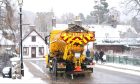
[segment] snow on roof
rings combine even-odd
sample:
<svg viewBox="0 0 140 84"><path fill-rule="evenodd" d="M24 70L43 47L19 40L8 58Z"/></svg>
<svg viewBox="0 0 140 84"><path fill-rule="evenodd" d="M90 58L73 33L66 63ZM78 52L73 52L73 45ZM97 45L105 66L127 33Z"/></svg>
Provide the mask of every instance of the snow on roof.
<svg viewBox="0 0 140 84"><path fill-rule="evenodd" d="M129 25L117 25L117 27L115 28L111 27L113 26L107 25L82 25L82 26L90 31L95 31L95 35L97 35L95 37L99 38L104 37L102 38L107 37L116 38L120 38L120 32L127 32L128 29L131 29L132 32L137 33L135 29ZM54 30L64 30L68 28L68 24L56 24L56 27L53 27Z"/></svg>
<svg viewBox="0 0 140 84"><path fill-rule="evenodd" d="M98 25L89 25L89 31L95 31L95 38L120 38L119 32L115 29L117 28L112 28L111 26L107 26L101 25L102 26Z"/></svg>
<svg viewBox="0 0 140 84"><path fill-rule="evenodd" d="M11 41L7 39L3 38L1 39L0 40L0 45L14 45L14 42Z"/></svg>
<svg viewBox="0 0 140 84"><path fill-rule="evenodd" d="M89 27L89 31L95 31L95 37L98 38L107 38L105 37L112 38L120 38L120 32L127 32L128 29L131 29L132 32L137 33L134 28L129 25L117 25L117 27L115 28L111 27L113 26L105 25L90 25L86 26Z"/></svg>
<svg viewBox="0 0 140 84"><path fill-rule="evenodd" d="M12 33L14 32L10 29L5 29L4 31L8 33Z"/></svg>
<svg viewBox="0 0 140 84"><path fill-rule="evenodd" d="M130 30L134 33L136 34L137 33L134 28L129 25L117 25L117 27L115 28L111 27L113 26L105 25L84 25L84 27L88 29L90 31L95 31L95 35L96 41L98 44L104 44L102 45L106 44L110 44L110 42L115 45L115 44L119 45L120 44L127 44L125 43L130 44L134 43L134 40L132 39L127 39L129 38L125 39L121 39L120 37L120 33L123 33L128 31L129 30ZM104 41L108 41L109 43L104 42Z"/></svg>
<svg viewBox="0 0 140 84"><path fill-rule="evenodd" d="M18 57L14 57L10 59L10 61L15 62L21 61L20 60L20 58Z"/></svg>
<svg viewBox="0 0 140 84"><path fill-rule="evenodd" d="M120 35L120 32L127 32L128 29L130 29L135 33L136 33L135 29L129 25L117 25L117 27L115 28L111 27L113 26L105 25L82 25L82 26L90 31L95 31L96 38L97 37L101 37L99 38L104 37L102 38L107 37L106 34L107 36L107 32L108 33L108 37L115 37L119 38L120 37L119 33ZM68 28L68 25L66 24L56 24L56 27L53 27L53 29L64 30Z"/></svg>
<svg viewBox="0 0 140 84"><path fill-rule="evenodd" d="M11 41L3 37L3 36L0 30L0 45L14 45L14 42Z"/></svg>
<svg viewBox="0 0 140 84"><path fill-rule="evenodd" d="M32 33L34 32L40 37L44 40L44 38L34 29L28 33L23 39L23 41Z"/></svg>
<svg viewBox="0 0 140 84"><path fill-rule="evenodd" d="M111 27L113 26L107 25L82 25L84 28L90 31L95 31L95 36L96 42L98 42L100 44L104 44L103 41L105 41L107 38L109 43L109 41L113 42L110 44L114 44L112 43L120 45L118 44L127 44L125 43L129 44L134 43L134 40L132 39L127 39L129 38L125 39L120 38L120 34L128 31L129 30L133 31L132 32L137 34L136 30L132 27L129 25L117 25L117 27L115 28ZM56 24L56 27L53 29L60 30L64 30L68 28L68 25L66 24Z"/></svg>
<svg viewBox="0 0 140 84"><path fill-rule="evenodd" d="M6 48L6 50L11 50L13 48L8 47L10 48Z"/></svg>

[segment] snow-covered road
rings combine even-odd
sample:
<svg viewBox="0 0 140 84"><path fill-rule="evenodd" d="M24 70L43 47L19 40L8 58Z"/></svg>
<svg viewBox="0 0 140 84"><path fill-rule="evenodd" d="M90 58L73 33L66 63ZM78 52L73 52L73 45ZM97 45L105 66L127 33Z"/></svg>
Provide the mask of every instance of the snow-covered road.
<svg viewBox="0 0 140 84"><path fill-rule="evenodd" d="M7 83L12 83L16 84L15 83L19 84L24 83L30 83L49 84L53 83L66 84L70 83L73 84L81 83L86 84L91 84L95 83L93 84L104 83L132 83L130 84L135 83L140 83L140 79L139 81L140 76L140 72L129 70L125 70L121 68L117 68L109 66L101 65L99 64L95 65L94 72L95 73L91 74L91 77L84 78L82 77L75 77L73 80L69 78L58 78L58 80L57 81L52 79L50 74L45 67L45 60L40 60L32 59L30 60L24 60L24 64L25 76L21 78L23 79L18 79L4 78L0 77L0 84Z"/></svg>

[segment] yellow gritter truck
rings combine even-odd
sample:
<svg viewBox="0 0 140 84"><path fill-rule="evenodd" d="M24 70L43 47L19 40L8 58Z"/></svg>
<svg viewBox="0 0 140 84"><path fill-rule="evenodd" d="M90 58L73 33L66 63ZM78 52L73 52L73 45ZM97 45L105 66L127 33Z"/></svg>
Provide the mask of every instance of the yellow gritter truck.
<svg viewBox="0 0 140 84"><path fill-rule="evenodd" d="M68 29L61 31L63 30L52 30L50 34L50 35L45 37L45 41L48 46L49 50L49 54L45 56L46 58L46 62L47 68L57 76L57 74L61 72L61 73L74 75L77 74L81 74L92 73L93 71L94 64L91 57L87 57L83 54L84 50L84 46L87 45L88 42L94 42L95 40L95 32L91 32L82 27L78 25L73 25L73 26L68 28Z"/></svg>

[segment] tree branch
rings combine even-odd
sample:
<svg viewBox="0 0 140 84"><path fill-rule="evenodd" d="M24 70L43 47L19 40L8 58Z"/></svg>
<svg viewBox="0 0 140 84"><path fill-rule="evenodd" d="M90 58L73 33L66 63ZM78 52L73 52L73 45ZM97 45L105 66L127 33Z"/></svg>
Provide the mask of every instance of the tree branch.
<svg viewBox="0 0 140 84"><path fill-rule="evenodd" d="M138 11L135 17L139 14L140 10L139 8Z"/></svg>
<svg viewBox="0 0 140 84"><path fill-rule="evenodd" d="M135 3L139 5L140 8L140 1L136 0L133 1L137 2Z"/></svg>
<svg viewBox="0 0 140 84"><path fill-rule="evenodd" d="M134 0L128 0L130 1L126 2L126 8L130 3Z"/></svg>

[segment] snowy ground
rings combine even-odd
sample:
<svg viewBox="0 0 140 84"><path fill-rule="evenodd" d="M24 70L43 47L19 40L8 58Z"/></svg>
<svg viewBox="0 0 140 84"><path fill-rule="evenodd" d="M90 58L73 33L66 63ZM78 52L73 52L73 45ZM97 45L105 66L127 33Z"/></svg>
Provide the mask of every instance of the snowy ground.
<svg viewBox="0 0 140 84"><path fill-rule="evenodd" d="M128 65L124 65L109 63L102 64L98 63L100 64L95 64L95 68L98 67L98 68L102 68L114 71L120 72L127 73L140 76L140 67L132 66ZM7 83L18 83L16 84L25 83L40 83L38 84L42 83L46 84L46 82L42 80L40 80L42 79L38 77L34 77L31 72L30 73L26 65L24 65L25 76L23 77L21 78L23 79L18 79L4 78L0 77L0 84ZM36 69L42 72L43 74L44 71L39 67L37 67L39 66L33 63L31 63L32 65L36 67ZM44 60L44 58L39 58L41 59L24 59L27 60ZM50 76L48 75L47 75L48 77Z"/></svg>
<svg viewBox="0 0 140 84"><path fill-rule="evenodd" d="M97 63L99 64L95 64L95 68L96 67L102 68L114 71L126 73L140 76L140 67L136 66L127 65L121 64L107 63L103 64Z"/></svg>
<svg viewBox="0 0 140 84"><path fill-rule="evenodd" d="M47 83L43 81L39 78L34 77L29 71L27 67L25 66L27 65L24 65L24 69L25 73L24 71L25 75L25 76L21 78L23 79L16 79L8 78L4 78L0 77L0 84L7 83L15 83L13 84L18 83L16 84L25 83L40 83L38 84L42 83L40 84L45 83L45 84Z"/></svg>

